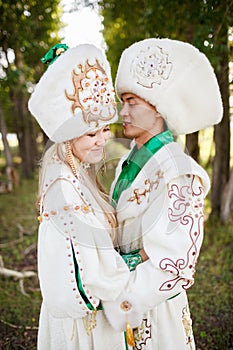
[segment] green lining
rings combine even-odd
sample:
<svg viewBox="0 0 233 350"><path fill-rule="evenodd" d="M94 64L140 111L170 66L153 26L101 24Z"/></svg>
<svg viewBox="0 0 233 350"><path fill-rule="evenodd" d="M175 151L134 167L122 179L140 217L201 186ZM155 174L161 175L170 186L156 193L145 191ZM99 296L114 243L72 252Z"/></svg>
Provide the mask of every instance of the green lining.
<svg viewBox="0 0 233 350"><path fill-rule="evenodd" d="M76 260L75 257L74 249L72 243L72 250L74 263L75 269L75 275L78 288L81 296L89 310L96 310L90 302L85 293L83 288L81 279L80 275L80 271Z"/></svg>
<svg viewBox="0 0 233 350"><path fill-rule="evenodd" d="M177 294L167 299L168 300L170 300L174 298L180 294L182 293L177 293Z"/></svg>
<svg viewBox="0 0 233 350"><path fill-rule="evenodd" d="M126 330L124 333L125 342L126 350L128 350L128 345L126 337Z"/></svg>

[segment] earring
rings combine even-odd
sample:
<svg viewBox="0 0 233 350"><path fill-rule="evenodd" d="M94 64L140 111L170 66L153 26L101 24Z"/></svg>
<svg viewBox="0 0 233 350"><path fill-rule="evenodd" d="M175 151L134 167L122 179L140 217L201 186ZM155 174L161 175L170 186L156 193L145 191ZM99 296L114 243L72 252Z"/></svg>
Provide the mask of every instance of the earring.
<svg viewBox="0 0 233 350"><path fill-rule="evenodd" d="M106 162L105 164L106 157L106 153L104 147L103 149L103 155L102 159L103 163L100 170L101 171L101 175L104 176L106 173Z"/></svg>

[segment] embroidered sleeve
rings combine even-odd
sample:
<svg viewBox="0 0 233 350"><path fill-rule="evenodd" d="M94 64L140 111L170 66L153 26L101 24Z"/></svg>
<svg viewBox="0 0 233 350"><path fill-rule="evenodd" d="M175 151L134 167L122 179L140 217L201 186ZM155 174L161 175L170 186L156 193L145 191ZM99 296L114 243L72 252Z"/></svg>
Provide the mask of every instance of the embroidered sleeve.
<svg viewBox="0 0 233 350"><path fill-rule="evenodd" d="M127 267L120 255L114 249L108 230L98 218L100 213L86 197L79 184L63 178L58 180L50 187L45 196L43 206L42 221L40 225L39 244L39 256L38 263L40 283L43 297L52 314L55 316L62 314L64 318L68 316L76 317L82 317L89 313L89 310L94 310L100 305L100 301L114 299L121 291L124 287L129 277L129 272Z"/></svg>
<svg viewBox="0 0 233 350"><path fill-rule="evenodd" d="M171 251L170 255L164 255L159 262L159 267L162 271L171 273L173 276L162 283L159 288L160 291L171 291L178 284L184 289L189 288L194 282L195 267L203 238L204 210L204 200L202 187L198 179L191 175L186 177L185 183L180 183L179 181L169 184L168 198L169 197L167 233L164 233L171 236L171 243L178 246L176 251Z"/></svg>
<svg viewBox="0 0 233 350"><path fill-rule="evenodd" d="M124 291L117 299L116 303L109 302L104 304L105 311L110 320L110 310L116 316L117 312L120 319L120 306L124 301L128 301L131 306L131 312L145 313L160 303L173 297L192 286L194 279L195 267L199 253L203 238L203 229L204 215L203 211L204 203L204 197L202 184L199 177L191 175L181 176L169 183L143 214L141 227L143 242L143 246L150 260L138 265L135 270L131 272L130 280ZM111 320L113 327L117 328L115 320Z"/></svg>

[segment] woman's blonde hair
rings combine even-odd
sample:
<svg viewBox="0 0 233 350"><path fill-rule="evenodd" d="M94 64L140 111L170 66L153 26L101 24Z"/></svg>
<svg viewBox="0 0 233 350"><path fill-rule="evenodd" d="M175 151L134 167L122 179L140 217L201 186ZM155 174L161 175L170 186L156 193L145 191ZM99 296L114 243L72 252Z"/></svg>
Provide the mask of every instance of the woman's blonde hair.
<svg viewBox="0 0 233 350"><path fill-rule="evenodd" d="M117 222L114 208L110 205L109 201L109 197L98 179L96 168L94 164L91 163L87 173L80 164L79 160L73 156L75 161L75 165L78 165L78 172L81 176L82 182L90 191L94 197L96 201L102 210L105 218L108 223L104 222L105 227L109 229L110 235L113 242L116 247L116 232ZM70 167L72 170L72 167L67 157L67 151L64 143L55 143L47 149L40 163L39 181L38 198L38 203L40 203L45 175L48 164L54 163L54 156L56 156L58 160Z"/></svg>

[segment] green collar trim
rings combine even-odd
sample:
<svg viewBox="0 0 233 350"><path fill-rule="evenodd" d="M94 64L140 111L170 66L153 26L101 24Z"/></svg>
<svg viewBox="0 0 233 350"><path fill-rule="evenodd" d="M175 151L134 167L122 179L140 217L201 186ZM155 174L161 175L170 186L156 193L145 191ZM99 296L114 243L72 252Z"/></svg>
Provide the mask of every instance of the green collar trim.
<svg viewBox="0 0 233 350"><path fill-rule="evenodd" d="M137 145L134 146L127 159L123 162L122 166L122 170L118 178L114 189L112 198L113 202L113 206L116 207L116 203L117 203L122 192L128 188L129 188L132 183L140 171L150 158L161 148L165 145L169 143L174 141L171 131L167 130L153 137L138 150Z"/></svg>

